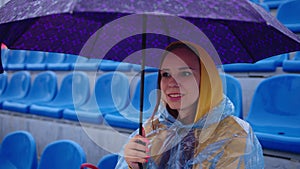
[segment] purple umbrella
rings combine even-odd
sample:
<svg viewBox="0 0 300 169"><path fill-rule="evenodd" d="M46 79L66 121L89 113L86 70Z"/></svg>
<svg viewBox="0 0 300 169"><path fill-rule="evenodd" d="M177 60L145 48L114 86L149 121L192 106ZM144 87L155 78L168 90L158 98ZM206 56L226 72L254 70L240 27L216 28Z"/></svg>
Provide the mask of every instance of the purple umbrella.
<svg viewBox="0 0 300 169"><path fill-rule="evenodd" d="M176 40L187 40L205 45L211 43L220 59L220 63L249 62L255 62L267 57L299 50L300 46L300 39L293 33L281 24L277 19L260 7L247 0L199 0L195 1L189 0L185 1L179 0L166 1L149 0L145 1L123 0L110 1L106 0L78 0L74 1L56 0L11 0L0 9L0 42L6 44L9 49L19 49L76 54L91 57L96 57L119 61L124 61L127 57L145 49L164 49L169 42ZM148 59L147 51L143 50L142 56L146 55L148 60L147 65L151 65L154 58ZM195 27L202 33L196 33ZM143 70L144 62L140 62ZM4 71L0 65L0 72ZM209 43L206 38L210 39Z"/></svg>
<svg viewBox="0 0 300 169"><path fill-rule="evenodd" d="M181 17L192 23L200 29L210 40L218 53L223 64L237 62L254 62L273 55L299 50L299 38L285 27L275 18L260 7L246 0L232 0L228 1L220 0L216 0L212 1L208 0L186 1L177 0L169 1L157 1L153 0L143 1L121 0L108 1L102 0L91 0L87 1L81 0L72 1L56 0L30 1L22 0L11 0L0 9L0 41L5 44L10 49L14 49L37 50L51 52L58 52L74 54L79 54L85 43L99 28L108 23L119 18L132 14L148 14L167 17L166 15ZM106 54L106 59L118 60L122 60L133 52L141 49L141 36L137 35L121 42ZM148 40L145 47L164 48L169 41L159 40L154 40L162 37L157 35L147 35ZM116 37L102 37L103 42ZM126 25L134 30L133 25ZM114 28L118 31L125 28ZM121 53L120 50L126 51Z"/></svg>

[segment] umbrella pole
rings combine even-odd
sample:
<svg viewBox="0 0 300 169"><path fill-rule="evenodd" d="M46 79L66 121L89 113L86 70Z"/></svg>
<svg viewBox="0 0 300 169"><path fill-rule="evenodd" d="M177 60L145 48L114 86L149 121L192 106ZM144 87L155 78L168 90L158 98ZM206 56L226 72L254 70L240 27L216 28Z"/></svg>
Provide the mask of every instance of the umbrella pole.
<svg viewBox="0 0 300 169"><path fill-rule="evenodd" d="M147 16L145 15L143 15L143 26L142 43L142 52L141 69L141 77L140 94L140 105L139 122L139 134L142 135L143 135L143 115L144 97L144 86L145 68L145 58L146 52L145 54L146 44L146 32L147 20ZM143 167L142 163L138 163L140 169L143 169Z"/></svg>

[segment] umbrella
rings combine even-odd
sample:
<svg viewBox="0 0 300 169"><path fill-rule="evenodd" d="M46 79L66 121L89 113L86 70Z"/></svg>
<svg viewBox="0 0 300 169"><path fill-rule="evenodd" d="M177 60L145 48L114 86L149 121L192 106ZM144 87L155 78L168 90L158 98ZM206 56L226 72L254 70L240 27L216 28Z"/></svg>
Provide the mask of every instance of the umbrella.
<svg viewBox="0 0 300 169"><path fill-rule="evenodd" d="M300 39L280 23L277 19L260 7L247 0L199 0L195 1L169 0L158 1L154 0L141 1L127 0L116 0L112 1L102 0L91 0L87 1L81 0L72 1L56 0L11 0L0 9L0 42L4 43L9 49L19 49L78 54L89 57L96 57L119 61L129 61L137 59L128 59L128 56L138 55L150 60L145 63L149 66L156 60L152 52L157 50L148 51L147 49L163 49L173 40L187 40L211 49L209 54L218 55L214 60L220 64L239 62L255 62L267 57L299 50L300 46ZM145 62L141 61L142 71ZM141 98L143 98L143 93L141 88ZM143 72L141 78L143 83ZM141 106L144 100L141 99Z"/></svg>
<svg viewBox="0 0 300 169"><path fill-rule="evenodd" d="M7 45L8 48L13 49L38 50L50 52L58 52L74 54L79 54L87 40L100 28L113 20L132 14L150 14L168 17L165 15L177 16L185 19L197 26L211 41L216 50L220 56L223 64L237 62L254 62L262 59L271 56L294 51L299 49L299 38L285 27L275 18L260 7L246 0L232 0L228 1L218 0L211 1L207 0L189 1L171 0L173 1L157 1L153 0L147 1L117 0L112 1L98 0L91 0L87 1L81 0L72 1L54 0L41 1L37 0L25 1L27 0L11 0L0 9L0 41ZM134 38L128 39L122 42L126 48L125 52L120 52L122 45L114 48L106 57L107 59L122 60L138 48L141 49L141 42L133 39L139 39L138 35ZM153 40L156 36L148 36L150 44L148 42L146 47L164 48L167 42L161 42ZM104 42L115 37L107 37L102 37ZM128 29L135 29L132 25L127 24ZM125 28L115 28L115 32ZM147 23L147 32L151 32L149 28ZM128 44L133 44L129 50Z"/></svg>

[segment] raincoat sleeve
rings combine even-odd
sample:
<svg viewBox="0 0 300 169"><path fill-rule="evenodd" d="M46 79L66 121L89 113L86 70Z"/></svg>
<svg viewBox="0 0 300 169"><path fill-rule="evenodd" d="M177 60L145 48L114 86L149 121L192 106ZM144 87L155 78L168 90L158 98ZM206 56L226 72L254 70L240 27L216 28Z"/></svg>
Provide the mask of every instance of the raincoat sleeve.
<svg viewBox="0 0 300 169"><path fill-rule="evenodd" d="M264 163L262 149L260 144L253 132L252 129L248 123L236 117L230 116L223 120L219 125L212 136L207 140L199 144L200 145L197 149L198 152L194 160L193 169L264 169Z"/></svg>
<svg viewBox="0 0 300 169"><path fill-rule="evenodd" d="M115 169L129 169L129 167L126 161L125 162L124 153L124 147L123 147L119 154L119 158L117 163ZM138 134L138 130L135 131L130 135L128 140L127 142L133 137Z"/></svg>

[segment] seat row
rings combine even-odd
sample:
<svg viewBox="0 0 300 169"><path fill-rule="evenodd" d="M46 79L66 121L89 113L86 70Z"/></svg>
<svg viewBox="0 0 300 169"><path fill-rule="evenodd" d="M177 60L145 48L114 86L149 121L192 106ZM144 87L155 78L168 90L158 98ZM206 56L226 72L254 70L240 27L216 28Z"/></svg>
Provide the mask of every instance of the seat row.
<svg viewBox="0 0 300 169"><path fill-rule="evenodd" d="M223 70L228 73L239 72L266 72L276 72L277 68L282 68L283 71L289 73L295 73L300 72L300 51L297 51L291 59L290 58L290 54L288 53L275 56L261 60L255 63L238 63L226 64L222 66Z"/></svg>
<svg viewBox="0 0 300 169"><path fill-rule="evenodd" d="M269 12L272 10L276 10L275 17L285 26L290 30L295 33L300 33L300 17L299 13L300 7L300 0L262 0L264 1L256 0L249 0L262 7L267 11Z"/></svg>
<svg viewBox="0 0 300 169"><path fill-rule="evenodd" d="M14 50L2 49L2 62L5 70L10 70L17 71L21 70L36 71L43 71L47 70L58 71L68 71L72 70L85 71L116 71L128 72L132 71L139 72L141 69L140 65L128 63L116 62L108 60L99 59L91 58L90 59L80 56L67 54L46 52L34 51L18 50ZM225 72L275 72L278 67L282 67L283 71L290 72L300 72L299 64L300 56L300 51L297 51L294 58L290 59L290 54L288 53L279 55L264 59L253 64L251 63L238 63L226 64L222 66ZM146 72L156 72L158 68L149 67L145 67Z"/></svg>
<svg viewBox="0 0 300 169"><path fill-rule="evenodd" d="M92 58L87 58L82 56L76 55L59 53L49 52L33 51L23 50L19 50L1 49L1 57L4 70L18 71L19 70L42 71L48 70L59 71L81 70L92 71L113 71L115 70L127 72L134 71L140 71L140 66L135 64L125 63L102 59ZM146 71L157 71L157 69L150 67L146 67Z"/></svg>
<svg viewBox="0 0 300 169"><path fill-rule="evenodd" d="M19 71L12 74L9 81L7 74L1 74L1 80L2 92L0 100L0 108L7 110L23 113L27 113L55 118L61 118L83 122L100 124L103 122L103 118L108 114L130 118L129 123L127 127L131 125L129 128L134 128L135 122L131 120L138 119L137 115L139 104L139 82L137 82L136 87L130 82L128 77L123 72L108 72L99 76L96 80L95 85L92 92L89 76L84 72L72 72L65 75L59 85L57 81L57 75L55 72L49 71L42 72L36 75L31 85L31 74L27 71ZM154 89L156 88L156 83L157 73L152 73L145 76L145 97L144 102L145 118L149 117L153 109L149 100L156 100ZM133 92L132 96L129 95Z"/></svg>
<svg viewBox="0 0 300 169"><path fill-rule="evenodd" d="M129 95L130 87L127 76L119 72L112 72L101 75L97 78L92 96L87 98L89 87L88 80L84 72L74 72L65 76L56 95L52 96L51 92L42 92L45 91L52 91L42 87L45 80L39 80L38 74L35 78L31 89L28 95L24 94L26 89L26 77L29 76L28 72L22 71L13 74L8 85L1 97L1 101L2 109L20 111L23 103L28 113L56 118L63 118L67 119L100 124L103 122L114 127L124 128L133 130L138 128L139 100L139 82L134 86L134 90L132 96ZM264 148L290 152L300 154L300 115L299 111L300 89L300 74L283 74L267 78L260 82L254 93L249 111L244 119L250 123ZM146 75L145 80L145 98L144 117L146 118L150 116L153 110L153 105L156 101L156 73L151 73ZM233 102L236 108L235 115L243 118L240 114L242 111L242 93L238 80L231 76L225 74L226 80L226 93ZM48 96L49 100L44 103L35 103L33 97L39 100ZM8 98L6 93L11 93L15 96L20 94L23 96L12 99L13 97ZM41 74L48 74L55 75L53 72L42 72ZM39 87L43 90L39 90L38 84L43 84ZM47 84L52 84L48 80Z"/></svg>
<svg viewBox="0 0 300 169"><path fill-rule="evenodd" d="M50 169L79 169L82 165L87 163L86 154L82 147L77 143L71 140L57 140L50 143L43 150L40 158L37 157L36 142L32 134L26 131L19 130L12 132L8 133L3 139L0 145L0 168L7 169ZM99 169L113 169L117 159L116 155L112 162L112 158L107 158L113 155L107 155L99 160L98 165Z"/></svg>
<svg viewBox="0 0 300 169"><path fill-rule="evenodd" d="M61 118L69 120L98 124L105 123L115 127L134 129L138 128L140 97L140 80L129 80L128 76L122 72L106 72L95 79L95 84L91 86L89 77L85 72L79 71L69 73L64 76L59 85L57 81L57 74L52 71L41 72L32 77L29 71L19 71L14 73L8 78L8 74L4 74L0 75L0 108L5 110L38 115L54 118ZM156 97L157 73L147 73L145 77L143 117L146 119L150 117L154 109L156 101ZM226 87L227 94L236 106L236 110L235 115L242 118L242 102L241 87L238 81L229 75L223 75L227 84Z"/></svg>

